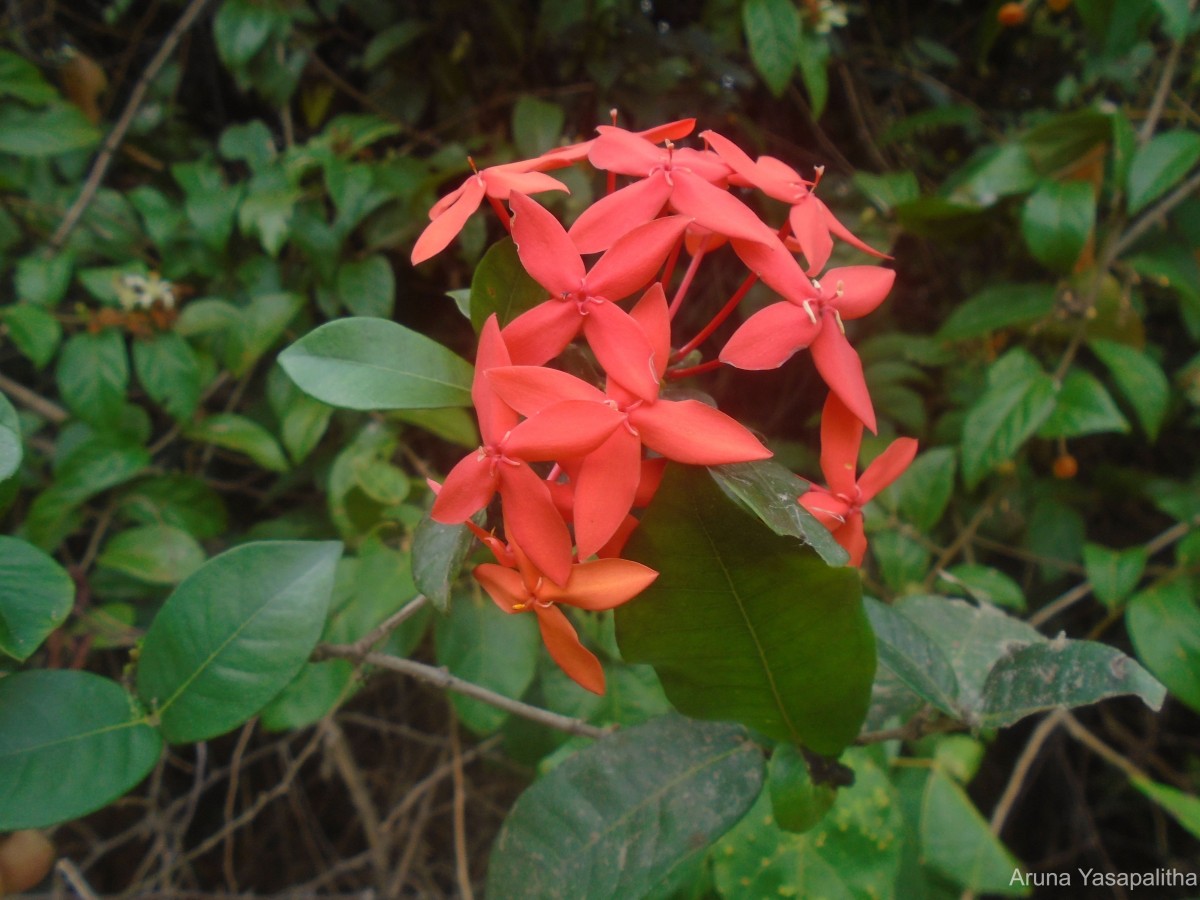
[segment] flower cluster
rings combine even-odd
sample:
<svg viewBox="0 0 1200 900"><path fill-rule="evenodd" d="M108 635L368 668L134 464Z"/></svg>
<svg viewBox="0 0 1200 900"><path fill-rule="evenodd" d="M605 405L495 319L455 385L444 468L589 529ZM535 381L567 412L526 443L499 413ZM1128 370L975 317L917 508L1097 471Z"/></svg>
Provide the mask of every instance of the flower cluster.
<svg viewBox="0 0 1200 900"><path fill-rule="evenodd" d="M863 426L875 430L875 417L859 358L846 339L844 321L864 316L882 303L895 275L877 264L826 269L835 237L875 257L882 255L854 237L814 193L817 184L770 156L753 160L731 141L711 131L702 133L703 150L675 146L695 128L690 118L640 132L602 125L595 139L556 149L535 159L485 168L436 204L412 254L414 264L446 248L486 198L510 233L525 271L545 290L548 299L502 326L493 315L480 332L472 394L484 444L453 467L438 490L431 517L442 523L466 523L490 549L497 562L477 566L473 575L506 613L533 611L552 657L577 683L598 694L604 690L604 672L559 605L604 611L632 599L658 577L653 569L621 557L622 548L655 493L666 461L708 466L765 459L772 454L751 432L728 415L698 400L664 397L663 382L725 364L744 369L772 369L806 346L830 391L822 427L822 466L829 488L813 487L797 500L821 519L860 565L864 551L861 505L904 470L915 452L915 440L899 440L856 481L855 470ZM706 255L726 243L750 271L741 287L699 333L673 351L671 325ZM585 161L608 174L608 192L567 227L529 195L568 188L547 172ZM783 299L750 316L708 364L680 368L682 359L705 342L760 278ZM582 337L605 375L602 387L547 365ZM731 188L753 188L791 207L781 228L767 225ZM504 539L470 521L499 494ZM673 275L682 254L690 260L679 280ZM632 180L617 189L618 175Z"/></svg>

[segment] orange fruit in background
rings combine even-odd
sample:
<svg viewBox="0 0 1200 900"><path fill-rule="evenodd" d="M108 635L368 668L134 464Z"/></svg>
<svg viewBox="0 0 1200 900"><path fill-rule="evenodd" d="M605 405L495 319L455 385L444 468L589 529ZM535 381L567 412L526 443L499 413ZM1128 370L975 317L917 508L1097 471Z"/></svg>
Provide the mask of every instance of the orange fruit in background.
<svg viewBox="0 0 1200 900"><path fill-rule="evenodd" d="M1009 27L1013 27L1018 26L1024 23L1026 19L1026 11L1024 5L1019 2L1009 2L1000 7L997 13L997 20L1002 26Z"/></svg>
<svg viewBox="0 0 1200 900"><path fill-rule="evenodd" d="M1078 474L1079 466L1075 457L1068 453L1064 453L1055 459L1052 467L1052 471L1055 478L1066 480L1074 478Z"/></svg>
<svg viewBox="0 0 1200 900"><path fill-rule="evenodd" d="M0 839L0 895L20 893L34 887L46 877L54 864L56 853L53 844L42 832L33 830L17 831Z"/></svg>

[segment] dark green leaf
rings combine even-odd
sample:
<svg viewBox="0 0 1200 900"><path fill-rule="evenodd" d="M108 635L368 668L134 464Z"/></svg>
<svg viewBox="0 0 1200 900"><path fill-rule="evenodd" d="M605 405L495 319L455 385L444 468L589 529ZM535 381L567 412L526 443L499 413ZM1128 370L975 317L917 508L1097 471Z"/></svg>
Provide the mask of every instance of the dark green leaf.
<svg viewBox="0 0 1200 900"><path fill-rule="evenodd" d="M898 509L904 517L922 532L928 532L941 520L953 491L956 466L956 455L953 449L948 447L940 447L926 451L918 456L895 484Z"/></svg>
<svg viewBox="0 0 1200 900"><path fill-rule="evenodd" d="M620 731L568 758L528 789L513 807L493 847L488 877L488 897L520 897L524 900L641 897L678 886L689 865L749 809L763 782L762 752L735 726L693 722L674 715Z"/></svg>
<svg viewBox="0 0 1200 900"><path fill-rule="evenodd" d="M1131 780L1134 787L1158 804L1195 837L1200 838L1200 798L1168 786L1154 782L1145 777L1136 777Z"/></svg>
<svg viewBox="0 0 1200 900"><path fill-rule="evenodd" d="M189 426L186 431L187 437L198 442L207 443L245 454L262 467L275 472L286 472L289 465L276 439L262 426L250 419L234 413L217 413Z"/></svg>
<svg viewBox="0 0 1200 900"><path fill-rule="evenodd" d="M945 652L911 619L879 601L867 598L866 610L876 637L879 661L918 696L935 707L952 716L958 715L956 703L958 688L957 677Z"/></svg>
<svg viewBox="0 0 1200 900"><path fill-rule="evenodd" d="M26 660L48 635L66 619L74 604L75 586L70 576L48 555L23 540L0 535L0 652L19 660Z"/></svg>
<svg viewBox="0 0 1200 900"><path fill-rule="evenodd" d="M413 539L412 554L412 568L414 581L419 589L439 611L444 613L449 607L452 587L459 574L474 541L474 537L465 524L449 525L436 522L426 516L418 526Z"/></svg>
<svg viewBox="0 0 1200 900"><path fill-rule="evenodd" d="M998 330L1043 319L1052 314L1055 303L1055 288L1051 285L1034 283L1030 284L1004 284L988 287L969 298L956 308L937 333L938 339L953 341L987 336Z"/></svg>
<svg viewBox="0 0 1200 900"><path fill-rule="evenodd" d="M17 264L14 279L18 300L43 307L54 307L63 299L69 287L74 267L74 258L69 254L61 253L48 257L39 252L22 258Z"/></svg>
<svg viewBox="0 0 1200 900"><path fill-rule="evenodd" d="M802 18L798 45L795 56L803 82L808 93L814 120L819 119L823 113L828 97L828 63L830 52L828 36L815 32Z"/></svg>
<svg viewBox="0 0 1200 900"><path fill-rule="evenodd" d="M227 514L221 497L201 479L181 474L173 474L143 480L133 487L123 492L120 499L122 513L138 523L150 525L159 523L177 526L199 539L214 538L227 530Z"/></svg>
<svg viewBox="0 0 1200 900"><path fill-rule="evenodd" d="M1088 543L1083 546L1083 554L1086 571L1096 597L1111 609L1117 608L1125 598L1131 594L1141 578L1148 560L1147 551L1142 547L1135 547L1122 551L1111 550L1096 544Z"/></svg>
<svg viewBox="0 0 1200 900"><path fill-rule="evenodd" d="M803 755L791 744L780 744L774 749L768 767L768 785L772 813L779 827L789 832L802 833L812 828L825 816L837 797L837 790L829 784L815 784Z"/></svg>
<svg viewBox="0 0 1200 900"><path fill-rule="evenodd" d="M420 334L391 321L367 318L350 318L327 323L295 343L280 355L279 362L301 389L316 399L334 406L360 410L410 408L430 408L470 405L471 366L445 348Z"/></svg>
<svg viewBox="0 0 1200 900"><path fill-rule="evenodd" d="M123 404L129 379L128 357L122 335L113 329L96 334L79 333L70 338L62 348L56 372L60 394L67 407L80 418L102 428L118 417Z"/></svg>
<svg viewBox="0 0 1200 900"><path fill-rule="evenodd" d="M626 549L627 556L661 572L657 580L640 597L616 610L617 636L625 659L654 665L674 706L688 716L739 721L776 739L805 745L822 754L835 755L855 738L866 712L875 663L874 641L862 607L859 575L854 569L831 568L792 539L776 535L725 497L704 471L670 465L654 502Z"/></svg>
<svg viewBox="0 0 1200 900"><path fill-rule="evenodd" d="M561 106L524 93L517 100L513 108L512 125L513 140L518 153L523 157L532 158L549 150L556 146L562 133L565 117Z"/></svg>
<svg viewBox="0 0 1200 900"><path fill-rule="evenodd" d="M1160 365L1144 353L1128 345L1109 340L1093 339L1088 342L1090 348L1107 368L1117 388L1131 406L1151 441L1155 440L1165 417L1170 397L1170 384Z"/></svg>
<svg viewBox="0 0 1200 900"><path fill-rule="evenodd" d="M120 531L109 540L97 561L101 565L121 572L148 583L170 585L177 584L201 566L206 558L204 550L190 534L176 527L164 524L143 526Z"/></svg>
<svg viewBox="0 0 1200 900"><path fill-rule="evenodd" d="M149 396L175 418L185 420L190 418L197 408L202 388L202 375L199 362L190 344L181 336L173 332L163 332L148 339L134 341L132 349L134 368L143 387Z"/></svg>
<svg viewBox="0 0 1200 900"><path fill-rule="evenodd" d="M1038 180L1038 176L1029 153L1021 143L1013 142L990 147L976 155L966 167L950 179L946 187L950 189L948 200L985 208L991 206L1004 197L1026 192L1034 187Z"/></svg>
<svg viewBox="0 0 1200 900"><path fill-rule="evenodd" d="M385 318L390 318L394 310L396 289L395 275L390 264L384 256L377 254L355 261L343 262L337 273L336 287L339 300L352 315Z"/></svg>
<svg viewBox="0 0 1200 900"><path fill-rule="evenodd" d="M368 70L376 69L381 62L397 51L409 45L428 30L429 24L416 19L405 19L387 28L375 35L367 45L363 55L362 67Z"/></svg>
<svg viewBox="0 0 1200 900"><path fill-rule="evenodd" d="M754 65L775 97L781 96L788 85L801 55L801 23L798 11L790 0L745 0L742 6L742 20L749 52Z"/></svg>
<svg viewBox="0 0 1200 900"><path fill-rule="evenodd" d="M993 467L1012 458L1024 443L1051 414L1055 406L1056 394L1054 381L1025 350L1018 348L1008 353L994 364L989 374L989 386L983 397L969 411L964 423L961 454L963 478L968 488L974 488Z"/></svg>
<svg viewBox="0 0 1200 900"><path fill-rule="evenodd" d="M1189 579L1182 578L1138 592L1130 601L1126 610L1126 625L1138 657L1174 696L1195 710L1200 711L1200 611L1196 604L1193 584Z"/></svg>
<svg viewBox="0 0 1200 900"><path fill-rule="evenodd" d="M23 456L23 446L18 415L5 395L0 394L0 481L10 478L19 469Z"/></svg>
<svg viewBox="0 0 1200 900"><path fill-rule="evenodd" d="M1085 181L1048 181L1043 182L1027 199L1022 209L1021 230L1027 246L1034 257L1049 268L1061 273L1070 272L1082 252L1095 225L1096 207L1093 186Z"/></svg>
<svg viewBox="0 0 1200 900"><path fill-rule="evenodd" d="M280 367L273 366L268 376L267 397L280 424L280 434L283 444L294 463L299 464L313 451L327 430L333 409L302 392Z"/></svg>
<svg viewBox="0 0 1200 900"><path fill-rule="evenodd" d="M1087 108L1057 115L1037 125L1022 137L1020 143L1025 149L1039 174L1049 176L1079 162L1096 146L1110 139L1112 126L1110 114L1091 108Z"/></svg>
<svg viewBox="0 0 1200 900"><path fill-rule="evenodd" d="M55 487L74 503L81 503L105 490L127 482L142 472L150 463L149 452L143 447L122 441L115 437L104 436L87 440L74 448L58 463Z"/></svg>
<svg viewBox="0 0 1200 900"><path fill-rule="evenodd" d="M1082 369L1072 367L1063 379L1053 412L1037 430L1038 436L1044 438L1071 438L1089 434L1112 432L1124 433L1130 430L1128 422L1118 409L1106 389L1094 376Z"/></svg>
<svg viewBox="0 0 1200 900"><path fill-rule="evenodd" d="M222 133L218 142L218 150L224 159L245 161L252 171L257 171L271 162L276 156L275 142L270 130L263 121L256 119L248 122L229 126Z"/></svg>
<svg viewBox="0 0 1200 900"><path fill-rule="evenodd" d="M547 300L547 291L527 273L521 263L512 239L506 238L491 246L477 267L471 282L469 306L472 325L478 333L490 315L495 314L502 328L522 313Z"/></svg>
<svg viewBox="0 0 1200 900"><path fill-rule="evenodd" d="M283 24L287 23L286 12L273 6L245 0L227 0L220 8L213 22L213 33L221 59L233 68L243 66L251 60L265 44L278 25L282 15Z"/></svg>
<svg viewBox="0 0 1200 900"><path fill-rule="evenodd" d="M290 292L272 292L256 295L247 306L237 311L226 349L226 364L236 377L247 373L253 364L274 345L284 333L288 325L304 305L303 297Z"/></svg>
<svg viewBox="0 0 1200 900"><path fill-rule="evenodd" d="M1200 159L1200 135L1192 131L1176 131L1158 135L1136 152L1129 170L1127 190L1128 211L1134 215L1177 184Z"/></svg>
<svg viewBox="0 0 1200 900"><path fill-rule="evenodd" d="M885 583L896 594L907 593L920 587L929 568L931 555L929 549L914 537L891 528L886 528L871 536L870 548L878 564Z"/></svg>
<svg viewBox="0 0 1200 900"><path fill-rule="evenodd" d="M146 633L137 667L137 689L144 702L160 717L164 737L175 744L203 740L229 731L253 715L294 678L308 658L324 627L341 545L333 542L263 542L242 545L215 557L180 584L164 604Z"/></svg>
<svg viewBox="0 0 1200 900"><path fill-rule="evenodd" d="M1154 0L1162 17L1162 27L1165 33L1174 40L1181 42L1187 37L1190 18L1190 5L1188 0Z"/></svg>
<svg viewBox="0 0 1200 900"><path fill-rule="evenodd" d="M39 110L32 110L13 103L0 104L0 152L25 157L45 157L93 147L99 141L100 133L76 106L65 103L56 103Z"/></svg>
<svg viewBox="0 0 1200 900"><path fill-rule="evenodd" d="M875 174L860 171L853 175L854 183L862 193L885 213L889 212L898 204L915 200L920 196L920 189L915 174L909 171Z"/></svg>
<svg viewBox="0 0 1200 900"><path fill-rule="evenodd" d="M963 563L947 568L940 573L938 586L952 595L972 598L979 602L1017 610L1025 610L1026 598L1020 587L1013 579L996 569L982 564Z"/></svg>
<svg viewBox="0 0 1200 900"><path fill-rule="evenodd" d="M80 817L108 804L135 786L155 765L163 748L159 732L147 724L135 701L117 683L87 672L67 670L31 670L0 678L0 831L43 827Z"/></svg>
<svg viewBox="0 0 1200 900"><path fill-rule="evenodd" d="M61 339L62 329L57 319L49 312L36 306L20 304L3 308L0 312L0 316L14 345L39 369L43 367L52 359Z"/></svg>
<svg viewBox="0 0 1200 900"><path fill-rule="evenodd" d="M0 96L15 98L31 106L44 106L59 98L57 91L45 81L37 66L12 51L0 49Z"/></svg>
<svg viewBox="0 0 1200 900"><path fill-rule="evenodd" d="M798 503L798 498L805 490L805 482L777 462L768 460L715 466L709 470L719 486L729 495L742 503L777 535L794 537L811 546L828 564L836 566L845 565L849 558L848 554L833 538L829 531Z"/></svg>

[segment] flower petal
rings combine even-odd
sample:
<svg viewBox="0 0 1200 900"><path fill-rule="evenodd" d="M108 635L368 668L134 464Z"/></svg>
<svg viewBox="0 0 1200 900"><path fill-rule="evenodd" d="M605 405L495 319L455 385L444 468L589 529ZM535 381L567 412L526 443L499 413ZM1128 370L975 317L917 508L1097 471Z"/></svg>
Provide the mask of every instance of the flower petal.
<svg viewBox="0 0 1200 900"><path fill-rule="evenodd" d="M568 232L580 253L593 253L607 250L616 240L636 226L653 220L663 208L672 191L662 172L633 183L597 201L578 217Z"/></svg>
<svg viewBox="0 0 1200 900"><path fill-rule="evenodd" d="M833 298L828 301L837 309L843 319L856 319L864 316L875 310L883 301L891 289L895 280L895 271L875 265L834 268L825 273L821 279L823 296ZM841 297L835 296L840 284Z"/></svg>
<svg viewBox="0 0 1200 900"><path fill-rule="evenodd" d="M612 538L632 508L641 478L641 441L625 427L618 427L604 443L583 458L574 477L575 495L573 518L578 558L587 560Z"/></svg>
<svg viewBox="0 0 1200 900"><path fill-rule="evenodd" d="M554 606L545 607L535 604L534 608L542 636L551 657L570 678L587 690L602 696L606 687L603 669L598 659L582 645L574 628L561 610Z"/></svg>
<svg viewBox="0 0 1200 900"><path fill-rule="evenodd" d="M486 183L488 196L503 200L510 199L511 194L518 192L524 195L549 191L559 191L570 193L566 185L556 179L539 171L523 172L505 170L502 166L484 170L483 174Z"/></svg>
<svg viewBox="0 0 1200 900"><path fill-rule="evenodd" d="M835 494L854 495L856 482L857 464L861 443L863 424L845 405L836 393L831 391L826 400L822 413L820 439L821 443L820 465L830 491Z"/></svg>
<svg viewBox="0 0 1200 900"><path fill-rule="evenodd" d="M435 204L434 210L438 210L438 215L424 230L417 240L412 251L411 262L415 265L427 260L446 248L462 229L468 219L478 208L486 192L486 187L478 177L472 176L459 190L458 196L452 203L440 210Z"/></svg>
<svg viewBox="0 0 1200 900"><path fill-rule="evenodd" d="M817 200L821 204L826 221L826 226L829 232L863 252L884 259L892 259L889 255L874 249L856 236L843 224L837 219L825 204Z"/></svg>
<svg viewBox="0 0 1200 900"><path fill-rule="evenodd" d="M767 306L755 313L740 326L723 348L719 357L722 362L740 369L763 370L778 368L797 351L809 345L821 329L820 322L814 323L804 309L790 302L781 302Z"/></svg>
<svg viewBox="0 0 1200 900"><path fill-rule="evenodd" d="M631 310L630 315L641 327L652 347L654 371L660 381L666 369L670 355L670 321L669 308L661 282L655 282L643 295Z"/></svg>
<svg viewBox="0 0 1200 900"><path fill-rule="evenodd" d="M676 170L671 174L674 186L670 196L670 204L673 209L695 219L696 223L730 239L761 243L777 241L774 233L750 208L724 189L716 187L702 178L684 170Z"/></svg>
<svg viewBox="0 0 1200 900"><path fill-rule="evenodd" d="M513 465L502 463L497 467L506 533L510 543L518 544L536 567L557 584L565 584L569 576L572 562L571 541L566 525L554 504L546 483L526 464Z"/></svg>
<svg viewBox="0 0 1200 900"><path fill-rule="evenodd" d="M883 489L899 478L912 462L917 452L918 442L911 438L899 438L890 444L888 448L871 463L860 478L858 484L861 491L861 502L866 503Z"/></svg>
<svg viewBox="0 0 1200 900"><path fill-rule="evenodd" d="M817 519L821 524L833 533L843 526L848 519L851 509L850 504L846 501L834 496L824 489L814 487L798 498L798 503Z"/></svg>
<svg viewBox="0 0 1200 900"><path fill-rule="evenodd" d="M510 406L524 416L531 417L547 407L565 400L582 400L604 402L606 398L603 392L579 378L563 371L539 366L509 366L489 370L487 376L497 394Z"/></svg>
<svg viewBox="0 0 1200 900"><path fill-rule="evenodd" d="M832 536L842 547L848 551L850 558L847 564L856 568L861 566L867 547L863 517L861 511L855 509L849 515L845 524L832 532Z"/></svg>
<svg viewBox="0 0 1200 900"><path fill-rule="evenodd" d="M731 169L751 184L761 189L763 187L759 184L757 167L751 157L732 141L712 130L707 130L698 135L704 139Z"/></svg>
<svg viewBox="0 0 1200 900"><path fill-rule="evenodd" d="M596 263L586 277L587 291L589 295L616 301L623 299L643 287L653 278L690 222L685 216L670 216L651 221L636 227L616 240L611 247Z"/></svg>
<svg viewBox="0 0 1200 900"><path fill-rule="evenodd" d="M501 334L497 319L493 313L485 322L480 334L471 392L473 402L479 421L481 433L485 444L495 444L519 422L516 412L496 394L486 374L493 368L510 365L510 356Z"/></svg>
<svg viewBox="0 0 1200 900"><path fill-rule="evenodd" d="M555 216L539 204L520 193L514 192L509 199L514 214L511 231L522 264L531 277L556 298L561 294L574 292L579 288L586 271L584 263L573 243Z"/></svg>
<svg viewBox="0 0 1200 900"><path fill-rule="evenodd" d="M626 417L611 406L592 400L565 400L551 405L523 421L512 430L502 443L503 452L515 458L527 461L546 461L586 454L600 446L614 430L623 425Z"/></svg>
<svg viewBox="0 0 1200 900"><path fill-rule="evenodd" d="M668 140L679 140L691 134L694 129L696 122L696 118L685 118L660 125L635 133L639 136L655 144Z"/></svg>
<svg viewBox="0 0 1200 900"><path fill-rule="evenodd" d="M433 520L445 524L457 524L463 522L488 505L499 485L493 459L476 450L462 459L448 474L432 506L430 515Z"/></svg>
<svg viewBox="0 0 1200 900"><path fill-rule="evenodd" d="M770 242L759 242L733 241L732 245L742 262L766 284L783 297L798 304L807 299L814 299L820 296L794 257L781 241L773 235Z"/></svg>
<svg viewBox="0 0 1200 900"><path fill-rule="evenodd" d="M652 400L658 396L659 386L652 346L638 323L624 310L611 302L588 303L588 315L584 317L583 331L589 345L607 374L627 389L645 400Z"/></svg>
<svg viewBox="0 0 1200 900"><path fill-rule="evenodd" d="M819 374L853 414L859 418L872 433L876 433L876 422L860 359L827 310L820 319L823 325L810 346L810 351Z"/></svg>
<svg viewBox="0 0 1200 900"><path fill-rule="evenodd" d="M578 333L583 324L577 302L550 299L520 315L503 328L502 335L514 364L539 366L561 353Z"/></svg>
<svg viewBox="0 0 1200 900"><path fill-rule="evenodd" d="M631 422L640 434L644 444L669 459L693 465L716 465L770 458L773 454L742 425L727 415L697 400L670 401L661 400L633 409L629 415Z"/></svg>
<svg viewBox="0 0 1200 900"><path fill-rule="evenodd" d="M528 598L526 589L520 574L514 569L491 563L483 563L475 567L472 574L496 604L505 612L510 614L520 612L522 608L527 608Z"/></svg>
<svg viewBox="0 0 1200 900"><path fill-rule="evenodd" d="M619 174L645 177L665 160L667 151L651 140L622 128L610 125L597 127L598 136L589 153L589 161L598 169Z"/></svg>
<svg viewBox="0 0 1200 900"><path fill-rule="evenodd" d="M610 558L580 563L574 566L568 583L563 590L551 589L543 590L540 596L544 599L567 604L593 611L600 611L614 608L636 597L658 577L658 572L642 564L624 559Z"/></svg>
<svg viewBox="0 0 1200 900"><path fill-rule="evenodd" d="M828 229L822 208L813 197L807 196L791 208L789 215L789 222L794 236L808 264L806 270L809 275L815 275L823 269L828 260L833 248L833 241Z"/></svg>

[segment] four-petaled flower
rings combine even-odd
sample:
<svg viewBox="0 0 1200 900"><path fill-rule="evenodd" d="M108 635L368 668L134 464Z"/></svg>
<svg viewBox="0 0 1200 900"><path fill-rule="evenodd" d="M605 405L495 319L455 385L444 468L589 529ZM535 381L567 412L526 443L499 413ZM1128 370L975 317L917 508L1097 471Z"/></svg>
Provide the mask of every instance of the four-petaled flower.
<svg viewBox="0 0 1200 900"><path fill-rule="evenodd" d="M799 503L829 529L837 542L850 553L850 565L861 566L867 545L861 509L882 490L898 478L910 465L917 451L917 440L910 438L900 438L894 441L856 478L857 464L864 424L831 391L822 413L820 466L827 483L826 487L812 485L808 492L798 498Z"/></svg>

